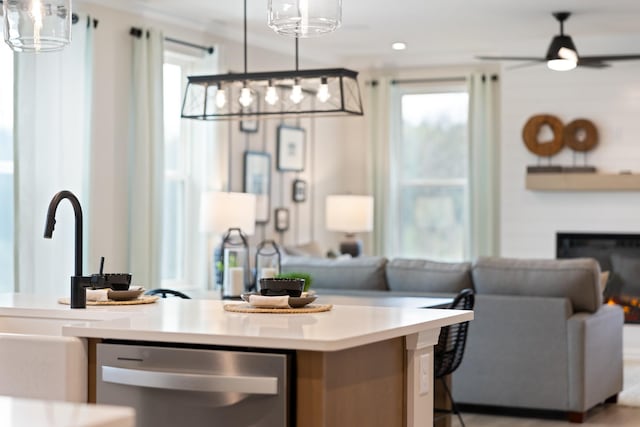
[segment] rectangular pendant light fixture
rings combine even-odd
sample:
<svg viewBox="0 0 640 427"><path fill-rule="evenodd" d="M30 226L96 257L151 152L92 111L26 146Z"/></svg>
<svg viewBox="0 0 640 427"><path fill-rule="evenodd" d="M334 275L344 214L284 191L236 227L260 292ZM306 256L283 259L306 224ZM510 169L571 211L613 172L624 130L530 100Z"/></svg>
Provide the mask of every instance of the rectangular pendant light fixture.
<svg viewBox="0 0 640 427"><path fill-rule="evenodd" d="M362 103L357 78L357 72L342 68L328 69L299 70L285 71L246 73L234 73L204 76L189 76L182 109L182 118L206 120L225 120L267 116L308 116L363 115Z"/></svg>

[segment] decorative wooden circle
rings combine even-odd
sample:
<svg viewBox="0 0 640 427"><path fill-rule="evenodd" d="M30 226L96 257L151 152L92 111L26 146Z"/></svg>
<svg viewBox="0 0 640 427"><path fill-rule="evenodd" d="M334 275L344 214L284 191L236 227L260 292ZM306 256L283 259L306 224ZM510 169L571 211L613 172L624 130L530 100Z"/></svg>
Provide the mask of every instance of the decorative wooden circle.
<svg viewBox="0 0 640 427"><path fill-rule="evenodd" d="M598 144L598 133L594 124L590 120L584 119L576 119L564 127L564 142L572 149L576 151L584 152L592 150ZM580 131L584 131L584 139L578 139Z"/></svg>
<svg viewBox="0 0 640 427"><path fill-rule="evenodd" d="M563 139L563 125L560 119L552 115L535 115L528 120L523 129L523 139L527 148L536 155L549 157L554 155L562 149L564 144ZM553 133L553 140L542 142L538 140L540 130L544 125L548 125L551 129Z"/></svg>

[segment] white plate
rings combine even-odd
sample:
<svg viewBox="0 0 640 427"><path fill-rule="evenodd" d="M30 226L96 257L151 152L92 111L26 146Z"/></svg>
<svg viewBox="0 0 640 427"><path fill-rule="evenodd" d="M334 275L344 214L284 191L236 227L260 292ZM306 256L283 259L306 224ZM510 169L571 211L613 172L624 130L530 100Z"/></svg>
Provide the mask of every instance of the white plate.
<svg viewBox="0 0 640 427"><path fill-rule="evenodd" d="M315 295L309 295L305 297L289 297L289 306L293 308L298 308L303 307L311 303L316 300L317 296ZM259 295L259 293L242 293L241 296L242 300L248 303L251 295Z"/></svg>

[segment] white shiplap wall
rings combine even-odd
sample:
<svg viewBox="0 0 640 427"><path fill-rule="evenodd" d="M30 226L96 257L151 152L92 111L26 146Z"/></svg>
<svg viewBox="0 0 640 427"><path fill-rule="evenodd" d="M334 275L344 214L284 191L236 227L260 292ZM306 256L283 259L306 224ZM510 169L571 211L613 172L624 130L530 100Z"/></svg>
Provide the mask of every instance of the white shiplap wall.
<svg viewBox="0 0 640 427"><path fill-rule="evenodd" d="M526 165L537 165L537 158L525 148L521 135L523 126L531 115L546 113L558 116L565 124L577 118L585 118L594 122L599 131L600 143L588 156L588 164L595 166L602 172L616 172L627 169L640 174L640 61L617 63L605 70L578 69L565 73L549 71L543 66L510 70L504 69L501 75L501 256L555 258L555 235L556 231L631 232L640 233L640 192L550 192L530 191L525 189ZM552 160L553 164L572 165L574 153L566 147ZM577 155L577 162L582 163L582 155Z"/></svg>

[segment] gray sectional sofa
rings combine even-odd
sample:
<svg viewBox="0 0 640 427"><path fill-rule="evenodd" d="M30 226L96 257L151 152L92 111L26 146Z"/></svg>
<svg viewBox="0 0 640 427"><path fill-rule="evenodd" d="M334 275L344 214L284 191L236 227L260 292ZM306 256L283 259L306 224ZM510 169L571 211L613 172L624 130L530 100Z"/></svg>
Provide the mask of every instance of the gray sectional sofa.
<svg viewBox="0 0 640 427"><path fill-rule="evenodd" d="M463 362L453 376L453 391L456 401L463 404L564 411L568 413L570 420L581 422L589 409L605 400L613 401L622 388L622 336L623 314L621 307L602 304L599 263L592 259L541 260L534 259L481 258L474 263L442 263L423 260L396 259L391 261L381 257L368 257L340 260L306 257L285 257L282 268L284 272L303 271L313 275L315 291L336 294L431 296L453 295L465 288L473 288L476 294L475 317L471 323Z"/></svg>

